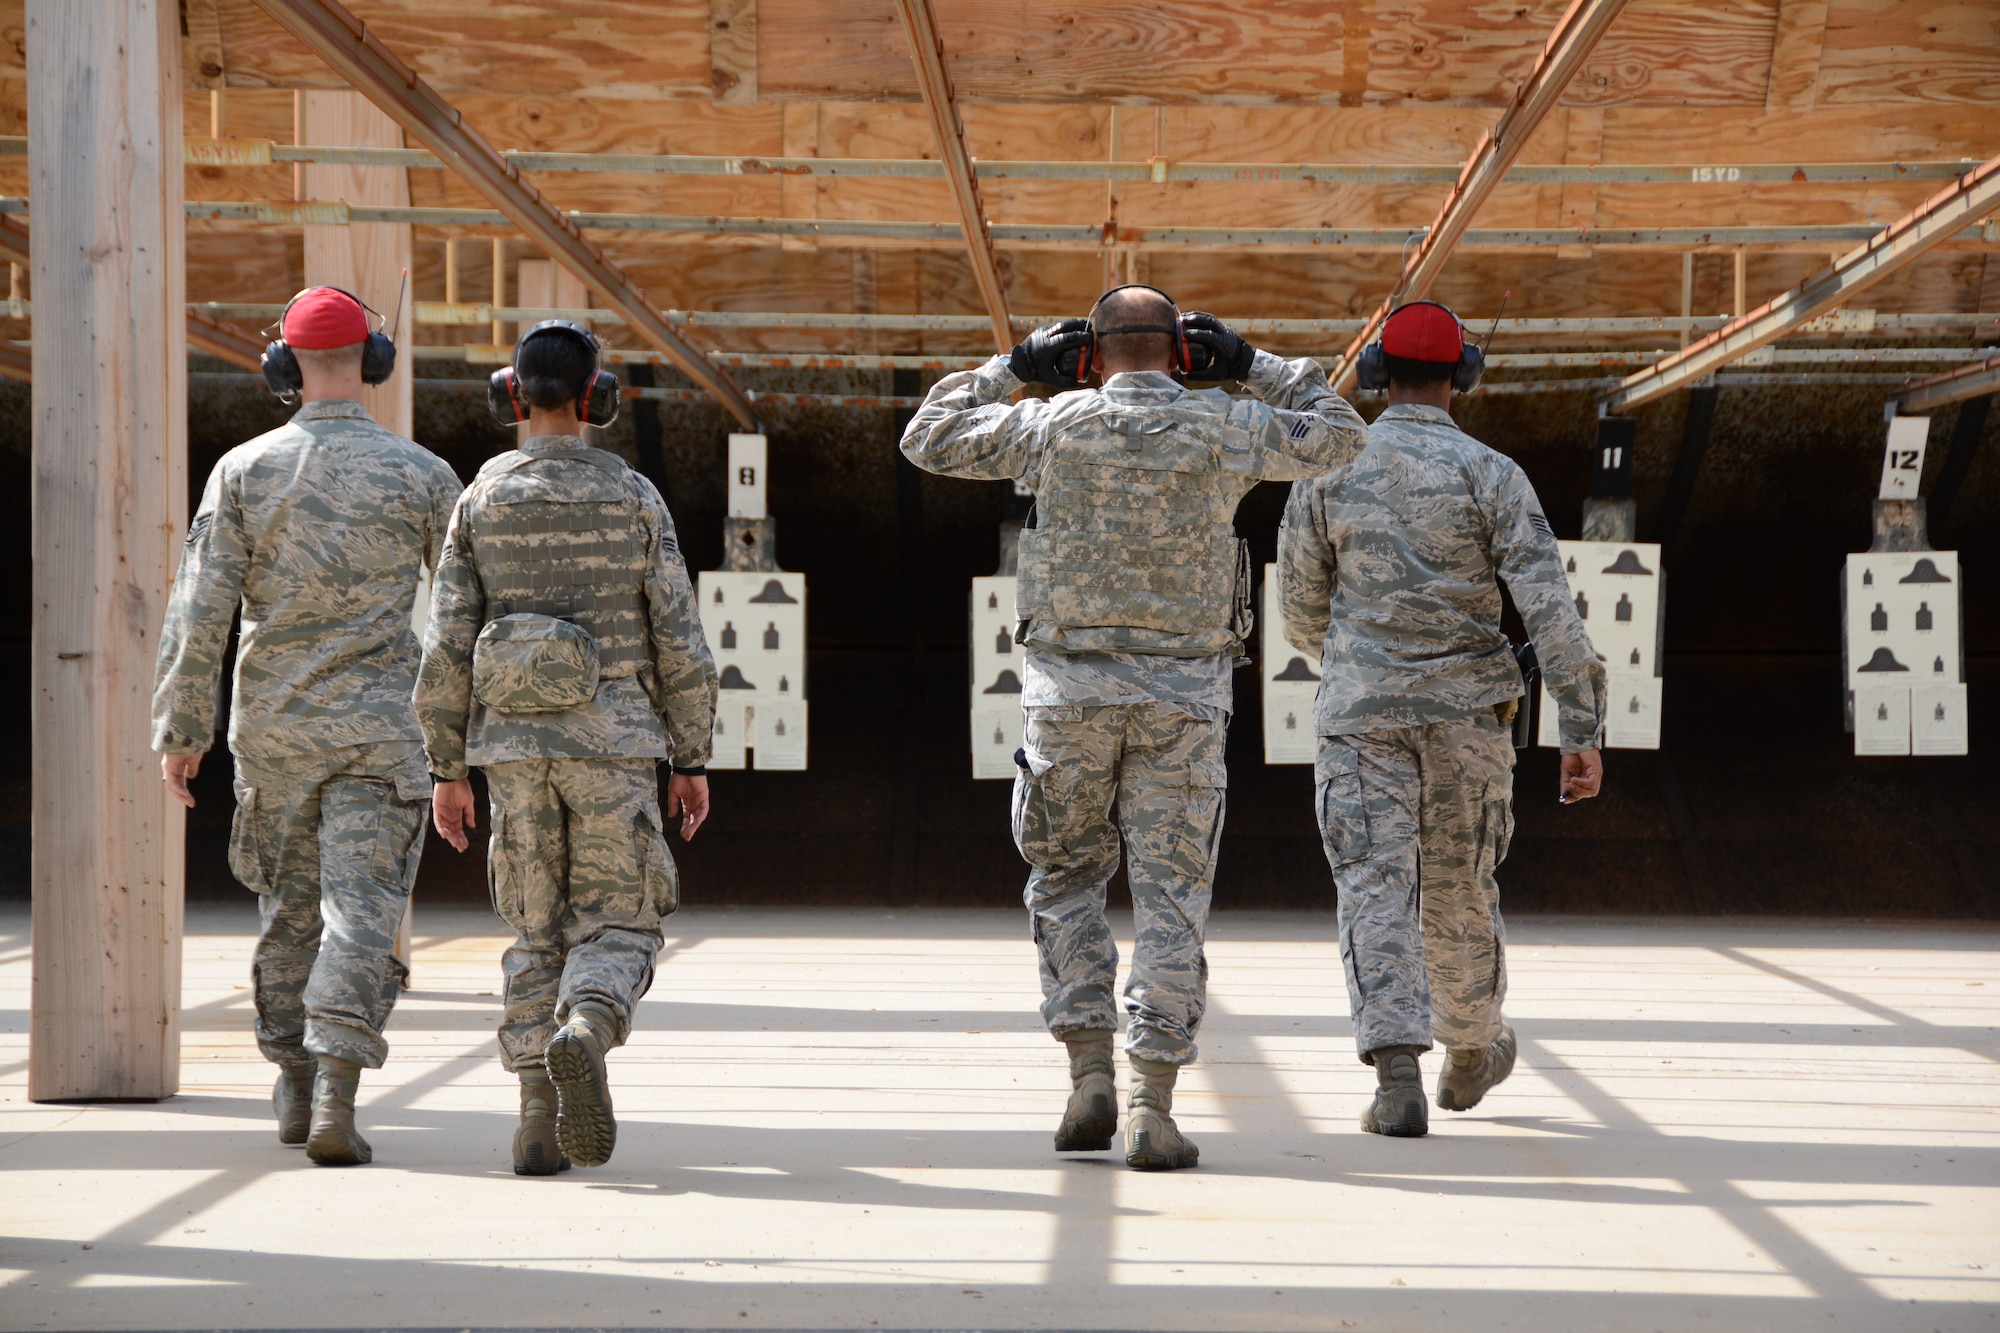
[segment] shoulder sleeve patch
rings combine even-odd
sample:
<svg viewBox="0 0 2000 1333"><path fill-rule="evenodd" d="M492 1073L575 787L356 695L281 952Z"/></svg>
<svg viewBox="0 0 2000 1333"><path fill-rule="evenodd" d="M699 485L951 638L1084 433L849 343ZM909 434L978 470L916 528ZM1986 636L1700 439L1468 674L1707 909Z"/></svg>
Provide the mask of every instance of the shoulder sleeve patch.
<svg viewBox="0 0 2000 1333"><path fill-rule="evenodd" d="M1531 525L1544 536L1553 538L1554 534L1551 526L1543 514L1538 511L1531 511L1529 517Z"/></svg>
<svg viewBox="0 0 2000 1333"><path fill-rule="evenodd" d="M207 511L197 515L191 524L185 541L186 545L193 546L203 537L211 525L213 517L213 511Z"/></svg>

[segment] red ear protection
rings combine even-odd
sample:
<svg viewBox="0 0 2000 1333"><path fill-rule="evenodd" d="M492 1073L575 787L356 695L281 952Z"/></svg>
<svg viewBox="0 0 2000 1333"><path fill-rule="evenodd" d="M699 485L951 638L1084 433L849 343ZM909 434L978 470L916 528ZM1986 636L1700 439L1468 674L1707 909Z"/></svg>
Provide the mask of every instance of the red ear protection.
<svg viewBox="0 0 2000 1333"><path fill-rule="evenodd" d="M1170 334L1174 339L1174 370L1178 373L1187 373L1191 367L1191 354L1184 323L1174 298L1159 288L1139 283L1127 283L1112 288L1101 294L1093 304L1089 317L1091 323L1090 336L1079 365L1078 380L1086 379L1090 374L1102 374L1102 355L1097 340L1099 332L1095 325L1096 311L1106 298L1120 291L1134 289L1150 291L1167 301L1174 309L1174 323L1170 326L1132 325L1102 331L1109 334L1146 333Z"/></svg>
<svg viewBox="0 0 2000 1333"><path fill-rule="evenodd" d="M577 397L582 420L593 426L602 427L611 424L617 417L620 405L620 390L616 376L598 367L579 389ZM489 411L496 421L505 426L529 420L529 408L521 399L515 369L511 364L496 371L489 377L488 400ZM580 325L566 321L548 320L533 325L517 340L516 351L532 337L556 334L576 337L583 341L594 355L598 354L600 345L594 334Z"/></svg>

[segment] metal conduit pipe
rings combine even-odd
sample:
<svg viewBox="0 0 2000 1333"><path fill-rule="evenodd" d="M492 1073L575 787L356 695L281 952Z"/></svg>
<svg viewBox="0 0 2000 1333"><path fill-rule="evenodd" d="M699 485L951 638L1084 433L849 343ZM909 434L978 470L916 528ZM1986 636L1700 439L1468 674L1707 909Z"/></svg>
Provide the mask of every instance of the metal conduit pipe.
<svg viewBox="0 0 2000 1333"><path fill-rule="evenodd" d="M1411 183L1452 184L1461 172L1461 165L1321 163L1190 162L1155 157L1141 162L1038 160L974 161L978 178L1150 183L1199 181L1370 184ZM1978 164L1973 159L1957 161L1687 164L1514 164L1504 177L1507 184L1710 184L1883 182L1950 179ZM881 159L536 152L509 151L500 155L519 170L635 174L838 177L944 179L943 165L935 159ZM183 142L188 165L238 167L306 163L424 169L443 167L434 154L424 150L279 144L265 139L188 139ZM25 155L26 137L0 135L0 155Z"/></svg>
<svg viewBox="0 0 2000 1333"><path fill-rule="evenodd" d="M988 229L992 243L1013 248L1219 248L1315 252L1329 249L1401 251L1427 235L1427 228L1237 228L1084 224L993 224ZM1633 228L1493 228L1465 230L1457 243L1462 246L1532 248L1568 245L1639 246L1681 250L1754 246L1815 249L1871 241L1885 229L1872 223ZM579 229L696 236L804 237L827 241L895 242L950 248L964 245L960 224L938 221L656 215L570 211L562 214ZM189 219L251 222L267 225L345 225L370 222L447 227L512 227L512 222L498 210L352 204L342 201L190 201L185 206ZM0 196L0 214L30 212L28 198ZM1982 235L1988 242L2000 242L2000 230L1988 226ZM1981 232L1978 223L1970 223L1963 233Z"/></svg>

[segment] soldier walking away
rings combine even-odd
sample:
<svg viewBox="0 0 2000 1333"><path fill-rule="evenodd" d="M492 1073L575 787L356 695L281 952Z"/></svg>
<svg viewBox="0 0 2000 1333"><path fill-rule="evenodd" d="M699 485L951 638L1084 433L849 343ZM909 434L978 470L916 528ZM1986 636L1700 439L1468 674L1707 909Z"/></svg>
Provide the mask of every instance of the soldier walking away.
<svg viewBox="0 0 2000 1333"><path fill-rule="evenodd" d="M1395 310L1358 365L1362 387L1387 387L1389 405L1371 426L1367 450L1340 473L1293 487L1280 537L1278 570L1287 639L1321 656L1322 680L1316 703L1316 811L1337 887L1341 949L1360 1059L1376 1069L1378 1088L1360 1123L1368 1133L1423 1136L1429 1124L1418 1059L1436 1038L1449 1052L1436 1092L1440 1109L1468 1111L1513 1069L1516 1035L1501 1019L1507 973L1495 870L1506 854L1513 826L1513 750L1508 726L1525 686L1501 624L1503 579L1531 634L1560 717L1563 803L1595 796L1599 788L1606 676L1572 604L1553 534L1531 485L1516 463L1458 430L1448 411L1451 391L1476 388L1483 357L1448 309L1418 301Z"/></svg>
<svg viewBox="0 0 2000 1333"><path fill-rule="evenodd" d="M1112 1054L1117 952L1105 911L1107 883L1119 866L1121 827L1136 919L1135 953L1124 995L1132 1085L1124 1144L1128 1166L1147 1170L1195 1166L1199 1152L1170 1116L1178 1069L1194 1060L1208 974L1203 945L1225 802L1225 735L1232 704L1232 669L1249 632L1249 559L1232 526L1237 503L1259 481L1313 477L1350 460L1365 443L1365 425L1310 358L1288 362L1254 348L1212 315L1180 312L1158 289L1128 284L1100 296L1089 319L1052 324L977 370L943 377L910 423L901 447L914 464L945 476L1020 480L1035 493L1034 521L1020 536L1016 640L1025 646L1024 735L1012 805L1012 834L1031 871L1024 895L1040 960L1044 1021L1069 1050L1072 1092L1054 1141L1059 1152L1109 1149L1118 1128ZM1093 371L1103 376L1101 389L1007 402L1025 382L1078 390ZM1237 380L1254 398L1185 388L1174 373L1211 381Z"/></svg>
<svg viewBox="0 0 2000 1333"><path fill-rule="evenodd" d="M488 872L493 904L518 937L503 955L504 1014L499 1032L503 1066L519 1075L521 1116L513 1147L516 1174L552 1175L570 1165L601 1166L612 1156L617 1134L604 1057L628 1037L636 1005L652 984L664 917L678 908L678 877L664 837L656 767L671 756L666 809L690 840L709 813L707 779L717 682L670 515L655 486L612 454L584 444L582 425L608 425L617 413L617 381L598 366L598 341L580 325L548 320L527 330L489 386L489 405L502 422L526 421L529 439L485 464L454 512L436 582L416 700L435 787L434 816L440 835L462 852L475 816L468 764L486 772L492 817Z"/></svg>
<svg viewBox="0 0 2000 1333"><path fill-rule="evenodd" d="M408 974L392 951L418 869L429 787L411 695L420 656L411 621L421 572L437 562L460 483L444 461L376 423L359 402L364 384L381 383L393 368L394 348L354 297L332 288L310 288L293 298L263 359L267 382L304 402L288 424L229 451L212 471L189 533L163 627L153 702L153 747L162 753L162 774L177 799L192 808L188 786L213 738L220 671L236 610L242 615L229 736L237 804L230 843L230 870L259 897L262 924L251 969L259 1049L281 1070L273 1093L281 1140L323 1165L361 1164L373 1154L353 1122L360 1069L381 1067L387 1049L382 1030Z"/></svg>

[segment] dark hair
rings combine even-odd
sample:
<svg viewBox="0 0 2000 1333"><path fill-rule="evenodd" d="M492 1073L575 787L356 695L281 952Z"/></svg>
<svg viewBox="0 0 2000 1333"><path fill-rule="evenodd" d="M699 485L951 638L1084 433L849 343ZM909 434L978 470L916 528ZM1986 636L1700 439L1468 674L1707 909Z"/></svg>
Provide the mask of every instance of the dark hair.
<svg viewBox="0 0 2000 1333"><path fill-rule="evenodd" d="M1456 362L1438 362L1417 360L1385 354L1384 361L1389 380L1408 388L1422 389L1451 381L1456 369Z"/></svg>
<svg viewBox="0 0 2000 1333"><path fill-rule="evenodd" d="M516 351L514 367L520 396L529 407L545 410L559 409L582 395L597 364L596 354L581 337L572 333L551 331L527 339Z"/></svg>

